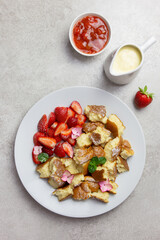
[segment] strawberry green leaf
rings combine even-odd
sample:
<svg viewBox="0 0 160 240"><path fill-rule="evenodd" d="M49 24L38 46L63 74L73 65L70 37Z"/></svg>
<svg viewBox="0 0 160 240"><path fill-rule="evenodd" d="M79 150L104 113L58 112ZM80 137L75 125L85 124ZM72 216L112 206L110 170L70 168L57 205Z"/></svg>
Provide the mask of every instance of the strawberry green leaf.
<svg viewBox="0 0 160 240"><path fill-rule="evenodd" d="M147 86L145 84L144 91L145 93L147 90Z"/></svg>
<svg viewBox="0 0 160 240"><path fill-rule="evenodd" d="M143 89L139 87L140 92L143 93Z"/></svg>
<svg viewBox="0 0 160 240"><path fill-rule="evenodd" d="M139 91L143 94L147 96L148 98L152 98L153 100L153 95L155 94L151 93L148 93L147 90L147 85L145 85L144 89L143 89L139 87Z"/></svg>
<svg viewBox="0 0 160 240"><path fill-rule="evenodd" d="M150 97L153 99L154 93L150 93L149 96Z"/></svg>

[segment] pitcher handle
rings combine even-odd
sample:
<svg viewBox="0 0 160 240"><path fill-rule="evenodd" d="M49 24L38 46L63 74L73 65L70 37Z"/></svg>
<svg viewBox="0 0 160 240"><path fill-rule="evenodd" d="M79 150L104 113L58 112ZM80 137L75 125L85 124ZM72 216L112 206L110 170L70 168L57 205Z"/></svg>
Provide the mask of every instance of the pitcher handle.
<svg viewBox="0 0 160 240"><path fill-rule="evenodd" d="M150 38L142 45L141 46L142 51L144 52L156 42L156 39L153 37Z"/></svg>

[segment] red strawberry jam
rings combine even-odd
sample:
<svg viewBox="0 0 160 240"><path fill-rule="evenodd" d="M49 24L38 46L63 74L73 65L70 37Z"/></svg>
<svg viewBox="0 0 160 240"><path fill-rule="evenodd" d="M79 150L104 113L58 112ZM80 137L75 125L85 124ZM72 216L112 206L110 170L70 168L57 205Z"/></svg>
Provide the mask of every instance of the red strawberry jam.
<svg viewBox="0 0 160 240"><path fill-rule="evenodd" d="M104 21L99 17L95 16L88 16L83 18L78 22L76 23L73 29L73 39L76 46L79 50L85 53L89 54L93 54L98 52L102 50L106 45L109 39L109 31L108 27Z"/></svg>

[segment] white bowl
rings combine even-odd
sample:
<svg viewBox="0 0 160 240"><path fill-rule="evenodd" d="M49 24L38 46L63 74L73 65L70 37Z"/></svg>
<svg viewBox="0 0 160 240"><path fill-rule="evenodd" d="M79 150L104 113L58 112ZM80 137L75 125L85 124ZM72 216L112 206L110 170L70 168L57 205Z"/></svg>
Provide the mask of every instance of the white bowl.
<svg viewBox="0 0 160 240"><path fill-rule="evenodd" d="M72 23L69 30L69 39L72 46L77 52L84 56L95 56L100 54L105 50L108 45L111 38L111 28L109 23L108 20L99 14L97 13L87 12L89 13L84 13L75 18ZM104 21L107 26L109 30L109 36L108 41L106 45L103 49L96 53L90 54L85 53L78 49L75 44L73 38L73 29L76 23L86 16L95 16L99 17Z"/></svg>

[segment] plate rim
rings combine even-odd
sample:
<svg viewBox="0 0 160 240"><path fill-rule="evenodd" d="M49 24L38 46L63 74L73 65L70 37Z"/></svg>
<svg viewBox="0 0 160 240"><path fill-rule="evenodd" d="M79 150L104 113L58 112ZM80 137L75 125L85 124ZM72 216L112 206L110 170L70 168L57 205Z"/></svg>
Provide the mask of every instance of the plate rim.
<svg viewBox="0 0 160 240"><path fill-rule="evenodd" d="M139 182L142 176L144 169L146 158L146 143L145 138L142 127L137 117L134 113L125 102L123 102L120 98L109 92L103 89L95 87L85 86L69 86L71 87L66 87L60 88L49 93L41 98L33 104L25 114L20 123L17 130L15 139L14 144L14 160L16 168L17 173L20 180L23 186L28 193L38 204L42 206L46 209L56 214L67 217L74 218L88 218L102 215L103 214L107 213L116 208L124 202L131 194L135 189ZM104 92L111 96L115 98L123 104L131 114L136 121L138 125L141 132L142 137L143 141L144 149L144 164L142 170L141 168L141 173L138 180L135 185L134 187L124 199L120 201L117 205L112 207L108 210L101 213L93 214L88 215L90 216L79 216L67 215L59 212L55 210L54 211L46 206L45 204L39 202L37 198L34 196L32 194L27 188L20 174L18 169L18 165L16 159L16 150L17 152L16 145L18 137L18 133L19 133L22 122L23 122L27 115L31 110L31 109L37 105L42 101L47 98L54 93L62 91L66 89L73 89L75 88L84 88L93 89Z"/></svg>

